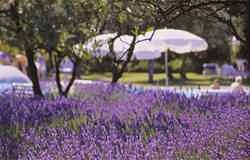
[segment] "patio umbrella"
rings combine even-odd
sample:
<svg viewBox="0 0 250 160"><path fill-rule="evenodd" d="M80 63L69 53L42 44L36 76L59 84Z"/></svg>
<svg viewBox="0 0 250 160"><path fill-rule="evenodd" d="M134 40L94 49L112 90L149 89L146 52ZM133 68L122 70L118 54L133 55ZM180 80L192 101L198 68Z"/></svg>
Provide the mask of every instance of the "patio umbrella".
<svg viewBox="0 0 250 160"><path fill-rule="evenodd" d="M30 79L23 73L16 68L16 67L8 65L0 65L0 94L4 92L11 91L13 91L14 88L17 92L17 90L22 92L23 93L21 94L26 93L26 88L28 93L30 91L32 87L32 83Z"/></svg>
<svg viewBox="0 0 250 160"><path fill-rule="evenodd" d="M16 68L17 67L6 65L0 65L0 83L31 83L30 79L23 73Z"/></svg>
<svg viewBox="0 0 250 160"><path fill-rule="evenodd" d="M90 39L85 45L85 49L91 52L92 52L93 56L98 57L102 57L108 55L110 51L109 50L108 41L116 36L116 33L107 33L109 34L104 34L98 35Z"/></svg>
<svg viewBox="0 0 250 160"><path fill-rule="evenodd" d="M145 41L145 37L141 36L139 36L136 42L132 57L132 60L136 59L139 60L148 60L149 64L149 82L153 82L153 59L159 58L161 55L162 51L164 51L164 42L152 43L146 39ZM110 54L110 51L108 43L110 39L114 38L116 35L116 33L108 33L110 34L105 34L99 35L90 40L87 44L86 47L87 50L92 51L93 55L97 57L101 57L106 56ZM127 56L126 52L129 48L131 43L132 43L133 37L128 35L122 35L114 41L114 50L116 54L116 58L122 60L126 60Z"/></svg>
<svg viewBox="0 0 250 160"><path fill-rule="evenodd" d="M165 48L164 47L164 42L152 43L144 38L146 37L140 36L137 39L135 47L133 53L133 59L142 60L147 60L148 62L148 82L151 83L153 82L153 75L154 71L153 67L154 65L153 60L160 57ZM122 36L121 35L120 40L117 41L116 40L114 45L120 46L124 46L124 42L129 42L127 46L124 48L128 49L130 46L131 41L132 43L132 37L130 36Z"/></svg>
<svg viewBox="0 0 250 160"><path fill-rule="evenodd" d="M168 50L172 51L178 54L183 54L193 52L198 52L206 50L208 46L207 42L202 38L194 34L187 31L174 29L159 29L157 30L149 32L148 32L142 37L149 39L151 43L164 43L165 51L166 51L165 56L165 63L166 81L166 85L168 85Z"/></svg>
<svg viewBox="0 0 250 160"><path fill-rule="evenodd" d="M142 41L144 40L140 38L138 38L136 42L136 43L133 54L132 59L143 60L148 60L155 59L160 57L163 50L163 42L157 43L152 43L149 41ZM92 51L94 56L99 57L107 56L108 55L112 56L110 52L109 46L108 44L109 40L115 37L117 33L108 33L110 34L105 34L99 35L90 40L85 46L88 51ZM126 51L128 50L132 41L133 37L128 35L122 35L114 41L114 50L116 54L116 58L123 60L125 60L127 57Z"/></svg>

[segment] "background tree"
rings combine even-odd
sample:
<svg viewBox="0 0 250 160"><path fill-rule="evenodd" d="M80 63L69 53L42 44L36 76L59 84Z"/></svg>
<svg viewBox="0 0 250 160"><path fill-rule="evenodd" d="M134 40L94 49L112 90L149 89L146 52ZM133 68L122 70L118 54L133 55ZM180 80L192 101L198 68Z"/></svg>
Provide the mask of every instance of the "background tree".
<svg viewBox="0 0 250 160"><path fill-rule="evenodd" d="M29 8L31 4L31 3L24 1L16 1L12 0L14 1L3 1L1 6L0 27L0 32L3 32L2 33L1 37L6 41L11 44L12 44L25 51L26 56L28 60L28 66L27 71L28 75L31 79L33 86L34 94L37 95L41 96L43 94L42 93L38 79L37 73L37 69L35 65L34 60L35 51L38 47L38 43L36 35L36 27L34 27L32 21L30 21L31 15L34 13L29 12Z"/></svg>
<svg viewBox="0 0 250 160"><path fill-rule="evenodd" d="M83 43L91 37L99 33L112 32L118 33L118 37L123 34L127 34L133 36L133 40L127 52L127 59L123 61L115 56L111 57L112 64L113 82L117 82L122 75L131 59L136 41L136 37L151 28L156 29L171 26L172 22L190 13L194 13L197 15L216 17L217 15L227 17L228 13L235 17L245 15L245 10L240 14L232 10L246 6L247 0L193 0L177 1L167 0L163 1L153 0L128 0L106 0L83 1L75 0L71 1L63 0L54 0L50 1L42 0L15 0L9 1L5 0L0 2L0 22L1 37L7 42L25 51L29 61L28 72L32 80L35 94L41 96L41 91L39 86L36 68L34 64L34 57L36 49L43 48L49 53L50 69L53 65L59 67L58 63L66 56L75 61L76 57L73 50L73 46L78 43ZM110 52L114 55L113 45L114 39L110 42ZM63 90L59 89L59 92L65 94ZM60 83L57 82L58 86L60 89ZM58 77L56 81L61 80Z"/></svg>
<svg viewBox="0 0 250 160"><path fill-rule="evenodd" d="M108 8L109 12L108 16L106 20L107 23L104 29L108 32L116 32L117 36L110 40L110 51L111 55L112 77L112 82L114 83L118 81L122 76L122 74L126 71L128 64L131 60L136 42L137 36L144 31L150 26L152 25L151 21L154 21L154 17L151 13L152 9L152 6L147 6L141 1L135 1L115 0L109 0L107 4L106 4ZM117 53L115 53L114 48L114 41L122 35L126 34L132 36L131 44L127 51L123 54L127 56L122 61L123 55L119 57Z"/></svg>
<svg viewBox="0 0 250 160"><path fill-rule="evenodd" d="M229 30L232 36L233 34L240 40L244 43L246 39L244 36L245 31L243 31L244 22L247 20L243 20L246 14L247 7L246 3L250 3L246 0L189 0L186 1L178 2L177 1L175 5L171 6L169 1L151 1L152 4L158 8L158 15L161 19L161 25L171 27L169 26L173 26L179 28L183 28L193 32L201 35L207 39L209 43L209 48L208 52L212 53L213 57L231 57L227 54L230 53L228 43L229 45L229 37L232 38L228 32ZM166 15L172 12L176 14L172 14L172 18ZM184 61L187 56L183 56ZM189 27L191 23L193 27ZM221 52L225 55L221 56ZM215 35L215 32L220 33ZM180 74L184 77L185 78L184 74ZM229 62L228 58L225 59ZM216 49L220 47L220 50ZM183 67L186 65L182 65ZM168 23L173 22L175 23ZM221 37L218 36L221 35ZM206 58L209 59L209 57Z"/></svg>
<svg viewBox="0 0 250 160"><path fill-rule="evenodd" d="M28 74L32 81L35 95L42 95L37 74L37 70L34 62L35 52L38 49L45 49L49 54L50 66L54 65L57 68L56 77L59 93L62 95L66 95L74 81L77 69L77 65L82 59L75 54L73 50L73 44L82 43L90 37L94 35L102 29L104 24L102 20L105 15L105 7L103 1L99 0L89 1L81 1L75 0L71 1L63 0L65 1L55 0L50 1L44 0L25 0L15 1L6 2L1 6L0 29L4 35L0 36L7 42L16 46L25 51L28 61ZM61 60L66 56L73 60L74 66L71 78L67 86L63 89L60 80L60 72L59 68Z"/></svg>
<svg viewBox="0 0 250 160"><path fill-rule="evenodd" d="M42 48L46 49L50 56L51 64L55 67L56 75L56 82L58 89L60 95L67 96L70 89L73 83L76 78L77 74L80 69L80 64L82 64L85 60L87 53L83 51L76 53L74 47L78 44L84 43L90 37L97 34L102 31L103 25L105 25L103 20L106 13L104 4L101 0L87 1L77 1L79 0L68 1L66 0L60 3L58 1L54 8L50 8L45 11L47 14L47 18L41 22L44 26L48 26L46 32L41 32L41 36L43 44ZM62 60L68 58L73 63L73 67L71 77L68 83L63 88L60 68ZM55 17L53 13L55 10L59 10L61 12Z"/></svg>
<svg viewBox="0 0 250 160"><path fill-rule="evenodd" d="M197 15L189 14L185 14L177 20L168 26L171 28L176 28L186 30L191 32L204 38L208 43L208 49L206 52L196 53L190 53L183 55L176 55L174 60L178 60L183 61L186 57L186 64L182 62L181 61L183 69L180 68L180 73L185 72L183 73L184 75L186 71L193 71L201 73L202 69L202 64L206 63L213 62L220 64L222 64L226 62L230 62L230 55L231 35L230 31L226 25L214 20L210 17L197 17Z"/></svg>
<svg viewBox="0 0 250 160"><path fill-rule="evenodd" d="M217 24L220 23L230 32L228 35L228 42L231 37L234 36L241 42L242 49L241 50L241 54L236 56L243 58L247 58L249 61L250 59L250 55L247 50L248 46L247 44L248 39L248 35L246 34L250 31L247 30L249 30L247 26L248 21L247 19L249 12L248 13L249 7L249 1L245 0L230 0L226 1L222 0L218 1L209 0L205 1L205 0L193 11L195 12L191 12L188 14L195 14L196 17L203 18L207 18L206 22L212 22Z"/></svg>

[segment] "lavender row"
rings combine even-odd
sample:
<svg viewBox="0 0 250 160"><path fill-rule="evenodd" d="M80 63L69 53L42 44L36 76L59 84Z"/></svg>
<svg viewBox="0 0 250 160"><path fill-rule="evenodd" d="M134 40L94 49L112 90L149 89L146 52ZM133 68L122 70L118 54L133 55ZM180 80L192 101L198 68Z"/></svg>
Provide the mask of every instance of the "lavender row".
<svg viewBox="0 0 250 160"><path fill-rule="evenodd" d="M0 154L0 159L118 159L224 159L228 160L233 159L237 159L246 160L250 158L250 96L246 95L234 95L228 94L217 96L204 96L197 98L193 97L189 98L181 95L159 90L149 90L141 92L130 92L124 85L108 85L104 83L99 83L95 84L87 84L77 85L74 92L70 98L63 98L43 99L8 96L4 96L0 97L1 104L0 111L0 119L1 133L0 141L1 145Z"/></svg>

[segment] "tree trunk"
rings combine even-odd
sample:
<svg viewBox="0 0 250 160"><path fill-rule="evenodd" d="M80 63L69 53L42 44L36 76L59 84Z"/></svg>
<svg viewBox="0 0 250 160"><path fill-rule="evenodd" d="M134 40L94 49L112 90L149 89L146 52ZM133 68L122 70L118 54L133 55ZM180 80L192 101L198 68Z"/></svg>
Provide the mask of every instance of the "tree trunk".
<svg viewBox="0 0 250 160"><path fill-rule="evenodd" d="M174 78L172 74L173 73L173 69L169 66L168 67L168 76L169 80L173 80Z"/></svg>
<svg viewBox="0 0 250 160"><path fill-rule="evenodd" d="M76 78L78 69L78 61L77 61L75 62L74 63L73 70L71 76L71 78L64 92L63 91L63 96L67 97L71 87L72 87L73 84Z"/></svg>
<svg viewBox="0 0 250 160"><path fill-rule="evenodd" d="M248 57L246 57L248 61L248 71L250 68L250 1L248 1L247 4L247 15L246 24L247 22L246 31L246 49L247 47L246 52L247 50L246 56Z"/></svg>
<svg viewBox="0 0 250 160"><path fill-rule="evenodd" d="M121 67L119 70L119 64L115 66L116 65L113 65L112 78L112 83L114 83L118 82L118 80L123 76L121 75L125 72L125 68L126 69L128 64L130 61L133 54L133 53L135 46L136 40L136 36L133 36L133 39L127 52L127 58L126 60L121 62L120 65L121 63Z"/></svg>
<svg viewBox="0 0 250 160"><path fill-rule="evenodd" d="M76 61L74 62L73 71L72 71L70 80L65 89L63 89L63 86L61 82L61 77L60 66L62 59L60 58L56 60L56 82L58 90L58 91L61 97L62 96L67 97L70 90L76 78L77 74L78 61Z"/></svg>
<svg viewBox="0 0 250 160"><path fill-rule="evenodd" d="M186 75L185 71L186 73L185 69L185 65L187 57L188 56L184 55L182 64L180 70L180 75L182 80L186 80L187 78L186 79Z"/></svg>
<svg viewBox="0 0 250 160"><path fill-rule="evenodd" d="M55 60L56 64L55 62L56 77L56 82L59 94L62 95L63 95L63 87L61 83L61 77L60 68L61 58L56 58Z"/></svg>
<svg viewBox="0 0 250 160"><path fill-rule="evenodd" d="M53 62L53 60L52 51L49 51L48 53L49 57L49 61L47 73L47 77L52 74L52 71L54 67Z"/></svg>
<svg viewBox="0 0 250 160"><path fill-rule="evenodd" d="M121 77L122 76L120 72L119 71L118 66L114 66L112 70L112 82L110 83L117 83L118 81Z"/></svg>
<svg viewBox="0 0 250 160"><path fill-rule="evenodd" d="M31 80L33 85L33 89L34 95L39 96L43 96L40 86L39 81L37 70L34 60L34 51L33 53L32 49L26 49L25 52L26 50L26 55L28 62L27 72L29 77L30 77Z"/></svg>

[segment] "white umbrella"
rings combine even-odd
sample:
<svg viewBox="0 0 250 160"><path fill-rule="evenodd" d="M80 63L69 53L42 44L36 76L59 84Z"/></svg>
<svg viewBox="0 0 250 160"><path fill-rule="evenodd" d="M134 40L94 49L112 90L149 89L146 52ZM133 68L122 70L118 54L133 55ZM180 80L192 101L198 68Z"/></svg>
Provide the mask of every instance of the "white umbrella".
<svg viewBox="0 0 250 160"><path fill-rule="evenodd" d="M143 60L149 60L149 65L151 66L149 69L149 81L153 81L153 71L152 66L153 68L153 62L152 60L160 57L165 48L163 42L153 43L150 41L146 40L144 36L139 36L137 40L136 39L136 44L133 52L132 59ZM117 34L115 33L108 33L110 34L105 34L99 35L91 39L85 46L85 47L88 51L92 52L95 57L102 57L110 54L110 51L108 43L110 39L114 38ZM127 56L127 50L129 49L131 42L132 44L133 37L128 35L123 35L119 37L114 41L114 49L116 58L122 60L126 60Z"/></svg>
<svg viewBox="0 0 250 160"><path fill-rule="evenodd" d="M155 59L160 57L163 50L163 42L157 43L152 43L149 41L144 41L144 40L140 38L137 39L133 54L132 59L136 59L140 60L144 59L145 60ZM111 33L113 34L108 33L110 34L105 34L99 35L90 40L85 46L88 51L92 51L94 56L98 57L102 57L110 54L110 51L108 43L110 39L114 38L116 35L116 33ZM128 50L133 39L133 37L128 35L123 35L119 37L114 41L114 50L116 54L116 58L123 60L125 60L127 55L127 50Z"/></svg>
<svg viewBox="0 0 250 160"><path fill-rule="evenodd" d="M25 74L20 71L15 67L7 65L0 65L0 93L7 91L12 91L12 89L16 87L20 87L22 88L24 87L30 90L31 90L32 86L32 82L31 81Z"/></svg>
<svg viewBox="0 0 250 160"><path fill-rule="evenodd" d="M0 65L0 83L31 83L31 81L25 74L20 71L15 67L7 65Z"/></svg>
<svg viewBox="0 0 250 160"><path fill-rule="evenodd" d="M144 38L148 38L149 39L151 38L150 42L153 43L164 43L165 51L167 52L168 50L181 54L192 52L198 52L206 50L208 46L207 42L202 38L192 33L186 31L173 29L159 29L155 31L147 32L144 36ZM168 85L168 63L167 65L168 59L168 53L166 53L165 56L165 63L166 81L166 85Z"/></svg>
<svg viewBox="0 0 250 160"><path fill-rule="evenodd" d="M109 34L104 34L98 35L90 39L85 45L85 49L88 51L89 51L93 53L93 56L98 57L102 57L108 55L110 51L109 52L109 48L108 41L116 36L116 33L107 33Z"/></svg>
<svg viewBox="0 0 250 160"><path fill-rule="evenodd" d="M164 42L165 46L170 50L179 54L182 54L192 52L198 52L206 50L208 46L207 42L202 38L194 34L187 31L174 29L157 29L159 30L148 32L146 33L144 37L146 38L150 38L152 35L151 42L154 43Z"/></svg>

